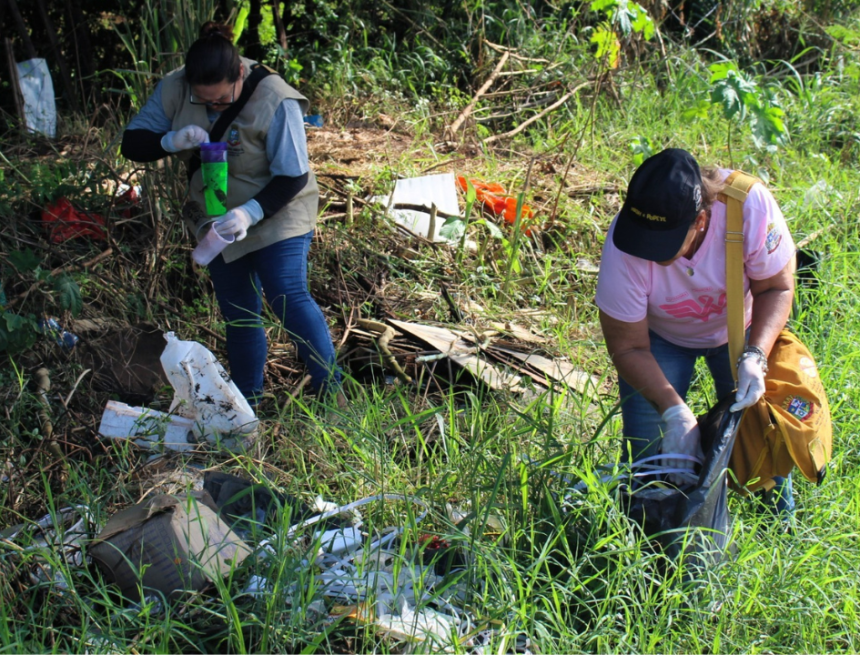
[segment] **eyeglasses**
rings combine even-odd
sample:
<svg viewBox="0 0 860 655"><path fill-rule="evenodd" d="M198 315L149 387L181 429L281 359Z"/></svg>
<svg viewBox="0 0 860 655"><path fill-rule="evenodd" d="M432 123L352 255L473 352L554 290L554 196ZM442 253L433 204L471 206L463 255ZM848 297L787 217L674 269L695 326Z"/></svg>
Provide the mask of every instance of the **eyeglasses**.
<svg viewBox="0 0 860 655"><path fill-rule="evenodd" d="M233 85L229 102L222 101L224 96L212 101L204 101L196 99L193 93L190 94L189 101L191 105L203 105L211 107L214 106L226 106L234 104L235 100L235 92L237 80Z"/></svg>

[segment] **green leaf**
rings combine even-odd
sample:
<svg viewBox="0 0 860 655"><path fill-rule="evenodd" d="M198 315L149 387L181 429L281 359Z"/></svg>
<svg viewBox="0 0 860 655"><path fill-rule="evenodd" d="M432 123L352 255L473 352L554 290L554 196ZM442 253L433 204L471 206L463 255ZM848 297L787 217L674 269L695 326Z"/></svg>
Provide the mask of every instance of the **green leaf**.
<svg viewBox="0 0 860 655"><path fill-rule="evenodd" d="M632 23L633 31L642 35L645 40L650 40L656 32L656 28L652 19L646 10L637 4L636 7L636 15Z"/></svg>
<svg viewBox="0 0 860 655"><path fill-rule="evenodd" d="M7 330L11 332L25 328L28 323L28 319L24 317L8 311L3 313L3 321Z"/></svg>
<svg viewBox="0 0 860 655"><path fill-rule="evenodd" d="M33 272L35 279L39 282L51 281L53 277L50 270L46 270L39 267Z"/></svg>
<svg viewBox="0 0 860 655"><path fill-rule="evenodd" d="M36 322L32 316L24 317L4 311L0 325L0 352L6 352L10 354L15 354L30 348L35 342L38 335Z"/></svg>
<svg viewBox="0 0 860 655"><path fill-rule="evenodd" d="M724 117L729 120L743 111L743 104L738 93L736 88L724 79L718 82L711 90L711 102L722 109Z"/></svg>
<svg viewBox="0 0 860 655"><path fill-rule="evenodd" d="M18 250L8 253L8 261L20 272L30 272L38 268L41 263L41 259L29 248L23 251Z"/></svg>
<svg viewBox="0 0 860 655"><path fill-rule="evenodd" d="M725 76L717 80L713 85L711 91L711 102L722 109L725 118L729 120L736 116L742 121L745 117L747 111L761 108L761 102L756 84L741 72L734 70L728 70Z"/></svg>
<svg viewBox="0 0 860 655"><path fill-rule="evenodd" d="M467 180L466 202L473 205L476 201L477 196L476 195L476 190L472 183Z"/></svg>
<svg viewBox="0 0 860 655"><path fill-rule="evenodd" d="M503 233L499 227L494 222L484 219L480 219L474 223L484 225L491 236L496 239L500 239L503 238Z"/></svg>
<svg viewBox="0 0 860 655"><path fill-rule="evenodd" d="M708 110L711 104L708 100L699 100L696 105L682 112L682 120L689 122L695 120L706 120L708 117Z"/></svg>
<svg viewBox="0 0 860 655"><path fill-rule="evenodd" d="M780 107L771 105L763 108L755 113L752 121L753 133L753 139L758 147L779 146L785 145L788 139L788 131L783 120L785 113Z"/></svg>
<svg viewBox="0 0 860 655"><path fill-rule="evenodd" d="M824 28L825 32L834 39L848 46L857 45L860 41L860 31L841 25L831 25Z"/></svg>
<svg viewBox="0 0 860 655"><path fill-rule="evenodd" d="M522 269L519 260L514 251L513 243L507 239L502 238L502 250L507 258L506 265L509 265L512 272L517 274L521 273Z"/></svg>
<svg viewBox="0 0 860 655"><path fill-rule="evenodd" d="M590 6L591 11L601 11L609 9L614 9L618 4L618 0L593 0Z"/></svg>
<svg viewBox="0 0 860 655"><path fill-rule="evenodd" d="M440 236L451 241L458 241L465 235L465 222L456 218L448 218L438 232Z"/></svg>
<svg viewBox="0 0 860 655"><path fill-rule="evenodd" d="M709 81L711 84L728 76L730 72L738 72L738 68L736 63L732 61L724 61L711 64L708 68L712 74Z"/></svg>
<svg viewBox="0 0 860 655"><path fill-rule="evenodd" d="M639 136L632 139L629 145L632 152L634 165L638 167L641 164L654 153L654 144L651 139L646 136Z"/></svg>
<svg viewBox="0 0 860 655"><path fill-rule="evenodd" d="M54 288L58 295L60 304L63 308L71 311L73 316L77 316L83 308L83 302L79 286L68 274L62 274L56 278Z"/></svg>
<svg viewBox="0 0 860 655"><path fill-rule="evenodd" d="M590 39L591 43L596 44L597 48L594 56L597 61L601 61L606 60L609 67L613 68L617 67L620 46L615 32L601 26L595 29Z"/></svg>

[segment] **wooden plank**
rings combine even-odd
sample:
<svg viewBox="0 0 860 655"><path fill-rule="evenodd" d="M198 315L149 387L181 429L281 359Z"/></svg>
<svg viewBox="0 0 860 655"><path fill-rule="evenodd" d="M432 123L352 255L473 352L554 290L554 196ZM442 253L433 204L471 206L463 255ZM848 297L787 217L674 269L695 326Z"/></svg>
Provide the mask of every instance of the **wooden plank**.
<svg viewBox="0 0 860 655"><path fill-rule="evenodd" d="M405 333L423 341L448 356L451 360L471 373L477 378L493 389L517 392L523 392L521 377L506 372L490 363L480 356L475 347L466 342L457 334L445 328L420 324L411 323L389 319L390 323Z"/></svg>

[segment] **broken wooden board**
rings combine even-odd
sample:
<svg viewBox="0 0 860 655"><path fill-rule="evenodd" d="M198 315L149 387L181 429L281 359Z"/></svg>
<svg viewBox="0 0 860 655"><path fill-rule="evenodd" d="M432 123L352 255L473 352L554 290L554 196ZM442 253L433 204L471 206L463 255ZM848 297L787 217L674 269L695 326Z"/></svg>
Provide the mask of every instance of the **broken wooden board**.
<svg viewBox="0 0 860 655"><path fill-rule="evenodd" d="M490 322L489 324L493 329L506 334L520 341L528 343L541 344L546 343L547 339L543 337L534 334L529 330L514 323L509 323Z"/></svg>
<svg viewBox="0 0 860 655"><path fill-rule="evenodd" d="M600 382L596 377L577 369L569 362L551 359L535 354L522 353L508 348L493 346L493 350L504 353L524 363L533 367L551 379L565 384L582 395L597 392Z"/></svg>
<svg viewBox="0 0 860 655"><path fill-rule="evenodd" d="M474 346L463 340L459 334L445 328L421 324L411 323L389 319L389 322L400 330L430 345L444 354L451 360L468 371L477 378L493 389L509 391L520 393L524 390L520 376L511 374L490 363L480 356L480 351Z"/></svg>

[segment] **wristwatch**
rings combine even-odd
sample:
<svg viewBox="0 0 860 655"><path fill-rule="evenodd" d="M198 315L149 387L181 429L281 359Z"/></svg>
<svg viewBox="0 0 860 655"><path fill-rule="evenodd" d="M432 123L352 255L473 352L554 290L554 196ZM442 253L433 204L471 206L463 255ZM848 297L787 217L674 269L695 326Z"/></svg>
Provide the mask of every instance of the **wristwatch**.
<svg viewBox="0 0 860 655"><path fill-rule="evenodd" d="M752 345L746 345L742 353L738 359L738 366L744 360L753 357L757 358L764 374L768 373L767 357L762 348Z"/></svg>

